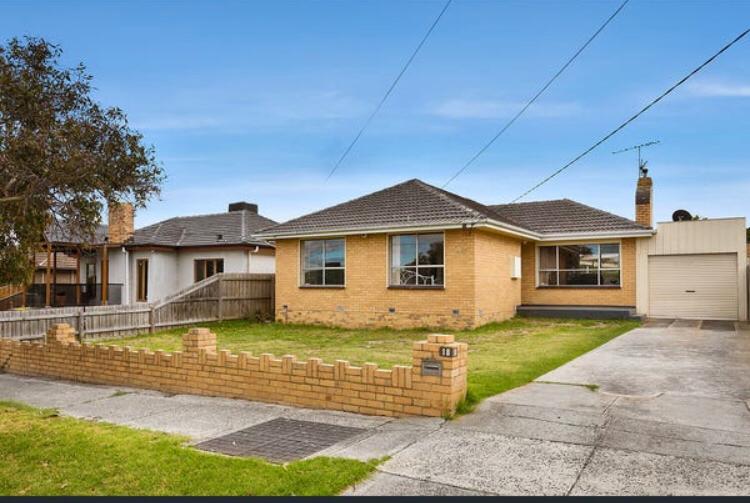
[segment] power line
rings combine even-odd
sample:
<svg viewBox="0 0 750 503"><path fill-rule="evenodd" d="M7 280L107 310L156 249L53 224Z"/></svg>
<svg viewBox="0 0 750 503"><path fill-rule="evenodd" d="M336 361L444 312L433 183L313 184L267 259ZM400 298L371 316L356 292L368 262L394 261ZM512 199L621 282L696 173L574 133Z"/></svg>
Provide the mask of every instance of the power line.
<svg viewBox="0 0 750 503"><path fill-rule="evenodd" d="M554 172L526 191L510 202L515 202L523 198L571 166L576 162L588 154L628 125L696 74L744 37L750 32L750 28L741 33L734 39L723 47L703 63L688 74L647 105L589 148L559 169Z"/></svg>
<svg viewBox="0 0 750 503"><path fill-rule="evenodd" d="M443 189L467 169L471 165L487 150L493 145L495 141L521 117L526 111L551 85L573 62L619 13L630 0L624 0L623 2L594 33L553 76L516 114L495 135L446 182L442 186Z"/></svg>
<svg viewBox="0 0 750 503"><path fill-rule="evenodd" d="M366 129L382 107L425 43L452 2L452 0L447 0L444 6L404 65L399 73L388 89L383 97L357 134L342 154L326 178L327 181L336 171L358 141Z"/></svg>

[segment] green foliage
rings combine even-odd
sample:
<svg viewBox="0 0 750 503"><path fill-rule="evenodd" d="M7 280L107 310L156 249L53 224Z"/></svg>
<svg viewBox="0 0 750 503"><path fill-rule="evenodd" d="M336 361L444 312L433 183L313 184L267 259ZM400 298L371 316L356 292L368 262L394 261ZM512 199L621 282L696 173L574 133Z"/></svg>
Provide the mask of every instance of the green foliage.
<svg viewBox="0 0 750 503"><path fill-rule="evenodd" d="M368 462L322 457L280 465L276 465L252 458L235 458L202 452L183 445L186 439L177 436L57 416L53 411L44 411L8 402L0 402L0 495L288 495L334 495L371 474L378 461Z"/></svg>
<svg viewBox="0 0 750 503"><path fill-rule="evenodd" d="M30 255L43 240L47 229L60 229L86 240L90 239L99 223L104 203L110 201L129 201L140 207L157 194L165 176L156 161L153 147L143 146L142 135L129 127L125 114L119 108L104 108L92 99L91 79L82 63L72 69L60 66L61 49L41 39L27 38L20 40L15 38L0 46L0 284L26 282L32 274Z"/></svg>
<svg viewBox="0 0 750 503"><path fill-rule="evenodd" d="M563 320L517 317L504 322L487 325L478 329L458 332L440 331L455 334L456 338L469 344L469 393L459 413L469 412L485 398L527 383L590 350L639 325L636 321ZM317 357L329 362L344 358L357 365L370 361L386 368L411 363L412 342L423 339L433 330L352 329L270 323L253 323L247 320L237 320L201 325L208 327L217 334L217 347L235 352L248 351L255 353L292 354L301 359ZM188 328L183 327L137 337L107 341L106 344L125 345L170 351L181 350L181 338Z"/></svg>

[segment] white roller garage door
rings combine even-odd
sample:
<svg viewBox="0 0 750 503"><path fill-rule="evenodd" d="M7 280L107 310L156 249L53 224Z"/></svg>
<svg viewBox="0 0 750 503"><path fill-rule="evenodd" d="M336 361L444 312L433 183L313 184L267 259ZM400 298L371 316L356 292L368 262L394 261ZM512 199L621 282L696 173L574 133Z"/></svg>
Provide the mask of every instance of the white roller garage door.
<svg viewBox="0 0 750 503"><path fill-rule="evenodd" d="M738 274L736 254L703 254L691 255L649 256L649 315L653 317L696 319L724 319L735 320L738 316Z"/></svg>

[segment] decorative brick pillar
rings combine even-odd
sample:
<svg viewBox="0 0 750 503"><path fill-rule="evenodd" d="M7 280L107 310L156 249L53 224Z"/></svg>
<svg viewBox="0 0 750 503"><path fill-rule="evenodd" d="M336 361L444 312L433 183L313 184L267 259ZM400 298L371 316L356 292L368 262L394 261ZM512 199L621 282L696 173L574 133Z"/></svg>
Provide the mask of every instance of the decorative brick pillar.
<svg viewBox="0 0 750 503"><path fill-rule="evenodd" d="M183 348L185 352L199 352L202 350L212 353L216 353L216 335L207 328L191 328L183 337Z"/></svg>
<svg viewBox="0 0 750 503"><path fill-rule="evenodd" d="M453 335L435 334L429 334L426 341L414 342L413 352L412 381L422 383L416 387L424 389L431 403L431 408L439 408L442 415L450 415L455 413L457 405L466 397L467 381L468 343L456 342Z"/></svg>
<svg viewBox="0 0 750 503"><path fill-rule="evenodd" d="M76 332L68 323L61 323L60 324L56 324L49 328L44 339L45 344L55 343L62 344L72 343L76 342Z"/></svg>

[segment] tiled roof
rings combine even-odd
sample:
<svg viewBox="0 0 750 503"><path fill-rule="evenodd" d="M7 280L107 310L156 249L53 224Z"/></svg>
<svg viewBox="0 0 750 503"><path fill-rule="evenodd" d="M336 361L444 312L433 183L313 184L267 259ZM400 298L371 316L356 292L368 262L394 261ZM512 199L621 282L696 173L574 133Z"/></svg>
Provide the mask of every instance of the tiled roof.
<svg viewBox="0 0 750 503"><path fill-rule="evenodd" d="M427 226L475 224L492 221L541 234L547 233L621 230L646 230L643 226L621 217L568 200L488 206L438 188L416 179L412 179L388 188L283 223L263 230L260 235L277 236L379 229Z"/></svg>
<svg viewBox="0 0 750 503"><path fill-rule="evenodd" d="M108 227L105 225L99 225L96 230L94 236L84 236L79 232L74 229L58 226L50 226L45 233L46 240L51 243L68 244L88 244L95 245L104 243L107 236L107 231Z"/></svg>
<svg viewBox="0 0 750 503"><path fill-rule="evenodd" d="M496 212L519 223L523 227L542 234L559 233L590 232L644 230L648 228L629 219L567 199L518 203L490 206Z"/></svg>
<svg viewBox="0 0 750 503"><path fill-rule="evenodd" d="M514 226L513 222L496 215L494 211L484 205L430 185L416 179L414 179L286 222L262 231L274 235L325 231L371 229L391 227L407 227L477 223L491 218L501 220Z"/></svg>
<svg viewBox="0 0 750 503"><path fill-rule="evenodd" d="M136 230L132 239L128 241L128 245L152 245L174 247L226 245L244 244L266 246L270 244L266 241L253 238L250 236L263 228L276 224L276 222L251 211L243 210L224 213L173 218Z"/></svg>

